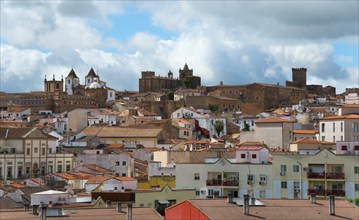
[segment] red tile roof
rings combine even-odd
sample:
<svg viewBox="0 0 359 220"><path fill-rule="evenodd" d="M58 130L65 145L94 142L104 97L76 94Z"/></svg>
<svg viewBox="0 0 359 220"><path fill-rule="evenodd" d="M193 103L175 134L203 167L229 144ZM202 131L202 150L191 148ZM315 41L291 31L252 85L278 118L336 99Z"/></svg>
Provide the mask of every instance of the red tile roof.
<svg viewBox="0 0 359 220"><path fill-rule="evenodd" d="M237 151L258 151L266 147L260 146L243 146L238 148L237 147Z"/></svg>
<svg viewBox="0 0 359 220"><path fill-rule="evenodd" d="M271 117L273 118L267 118L256 121L256 123L293 123L293 121L286 120L281 118Z"/></svg>
<svg viewBox="0 0 359 220"><path fill-rule="evenodd" d="M320 132L317 130L293 130L293 134L314 134L312 135L317 134Z"/></svg>
<svg viewBox="0 0 359 220"><path fill-rule="evenodd" d="M344 119L359 119L359 115L357 114L348 114L350 115L335 116L323 117L325 118L319 119L322 120L329 120Z"/></svg>

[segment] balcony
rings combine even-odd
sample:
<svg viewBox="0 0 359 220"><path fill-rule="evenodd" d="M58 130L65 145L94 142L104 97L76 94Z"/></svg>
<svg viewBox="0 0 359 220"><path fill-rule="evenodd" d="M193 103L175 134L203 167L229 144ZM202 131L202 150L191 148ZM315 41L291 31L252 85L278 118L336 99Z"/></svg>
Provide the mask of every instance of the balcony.
<svg viewBox="0 0 359 220"><path fill-rule="evenodd" d="M308 195L309 195L313 193L314 193L318 196L325 196L326 190L320 189L308 189Z"/></svg>
<svg viewBox="0 0 359 220"><path fill-rule="evenodd" d="M345 179L345 177L344 173L326 173L326 178L329 179Z"/></svg>
<svg viewBox="0 0 359 220"><path fill-rule="evenodd" d="M345 191L343 190L326 190L326 195L329 195L327 196L332 195L341 197L345 197Z"/></svg>
<svg viewBox="0 0 359 220"><path fill-rule="evenodd" d="M223 182L222 180L218 180L215 179L211 180L207 180L206 183L207 186L222 186Z"/></svg>
<svg viewBox="0 0 359 220"><path fill-rule="evenodd" d="M237 180L224 180L223 182L223 186L239 186L239 181Z"/></svg>
<svg viewBox="0 0 359 220"><path fill-rule="evenodd" d="M206 183L207 186L237 186L235 187L239 186L239 181L237 180L219 180L213 179L215 180L207 180Z"/></svg>
<svg viewBox="0 0 359 220"><path fill-rule="evenodd" d="M345 197L345 191L343 190L331 190L315 189L308 189L308 195L312 194L310 193L314 193L318 196L327 196L332 195L336 196Z"/></svg>
<svg viewBox="0 0 359 220"><path fill-rule="evenodd" d="M310 172L308 173L307 174L307 178L310 179L325 179L325 174L324 172L320 173L316 173Z"/></svg>

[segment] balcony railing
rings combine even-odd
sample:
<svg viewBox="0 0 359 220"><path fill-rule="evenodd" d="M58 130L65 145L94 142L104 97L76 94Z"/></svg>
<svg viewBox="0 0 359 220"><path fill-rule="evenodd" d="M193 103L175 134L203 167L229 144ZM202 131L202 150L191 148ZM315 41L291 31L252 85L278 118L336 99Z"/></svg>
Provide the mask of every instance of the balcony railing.
<svg viewBox="0 0 359 220"><path fill-rule="evenodd" d="M223 183L223 181L221 180L207 180L206 182L207 186L221 186Z"/></svg>
<svg viewBox="0 0 359 220"><path fill-rule="evenodd" d="M326 195L332 195L336 196L345 197L345 191L343 190L326 190Z"/></svg>
<svg viewBox="0 0 359 220"><path fill-rule="evenodd" d="M321 189L308 189L308 195L312 194L313 193L314 193L318 196L325 196L326 191Z"/></svg>
<svg viewBox="0 0 359 220"><path fill-rule="evenodd" d="M307 178L316 179L325 179L325 174L324 172L320 173L313 173L309 172L308 174L307 172Z"/></svg>
<svg viewBox="0 0 359 220"><path fill-rule="evenodd" d="M207 186L239 186L239 181L237 180L207 180L206 182Z"/></svg>
<svg viewBox="0 0 359 220"><path fill-rule="evenodd" d="M321 173L309 173L307 174L307 178L316 179L345 179L345 174L343 173L327 173L323 172Z"/></svg>
<svg viewBox="0 0 359 220"><path fill-rule="evenodd" d="M326 178L329 179L345 179L345 174L343 173L326 173Z"/></svg>
<svg viewBox="0 0 359 220"><path fill-rule="evenodd" d="M223 185L224 186L239 186L239 181L237 180L224 180Z"/></svg>
<svg viewBox="0 0 359 220"><path fill-rule="evenodd" d="M345 191L343 190L327 190L319 189L321 190L315 189L308 189L308 195L312 194L310 193L314 193L318 196L327 196L331 195L343 197L345 196Z"/></svg>

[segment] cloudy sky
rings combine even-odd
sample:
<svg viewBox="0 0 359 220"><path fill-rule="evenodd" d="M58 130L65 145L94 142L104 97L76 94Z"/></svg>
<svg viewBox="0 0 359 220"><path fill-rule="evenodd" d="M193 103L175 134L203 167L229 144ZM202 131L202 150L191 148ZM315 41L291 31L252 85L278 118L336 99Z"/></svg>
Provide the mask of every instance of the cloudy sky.
<svg viewBox="0 0 359 220"><path fill-rule="evenodd" d="M43 89L43 80L45 75L50 79L54 73L58 80L73 68L84 85L84 77L92 66L109 87L119 90L138 90L138 81L141 71L152 70L158 75L165 76L170 69L178 77L178 70L186 63L194 70L194 74L201 76L203 85L217 85L221 81L228 85L257 82L285 84L285 80L291 80L291 67L308 67L308 84L318 84L337 86L337 93L343 92L346 87L359 87L359 70L358 65L359 55L359 14L358 0L330 1L319 0L303 1L178 1L174 2L158 1L78 1L74 0L62 1L8 1L0 0L1 26L1 73L0 90L7 92L25 92Z"/></svg>

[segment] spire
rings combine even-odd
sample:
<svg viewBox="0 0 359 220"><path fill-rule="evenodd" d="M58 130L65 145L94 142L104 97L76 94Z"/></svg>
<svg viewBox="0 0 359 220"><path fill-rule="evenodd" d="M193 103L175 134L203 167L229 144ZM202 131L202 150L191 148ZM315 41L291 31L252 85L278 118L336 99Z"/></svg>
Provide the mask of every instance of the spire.
<svg viewBox="0 0 359 220"><path fill-rule="evenodd" d="M88 77L97 77L97 74L96 76L95 72L92 67L91 68L87 75L85 76Z"/></svg>
<svg viewBox="0 0 359 220"><path fill-rule="evenodd" d="M189 68L186 62L183 69L184 70L189 70Z"/></svg>
<svg viewBox="0 0 359 220"><path fill-rule="evenodd" d="M67 77L78 78L78 77L73 69L72 67Z"/></svg>
<svg viewBox="0 0 359 220"><path fill-rule="evenodd" d="M53 81L55 81L55 74L53 74Z"/></svg>
<svg viewBox="0 0 359 220"><path fill-rule="evenodd" d="M46 74L45 75L44 81L46 82L47 81Z"/></svg>

